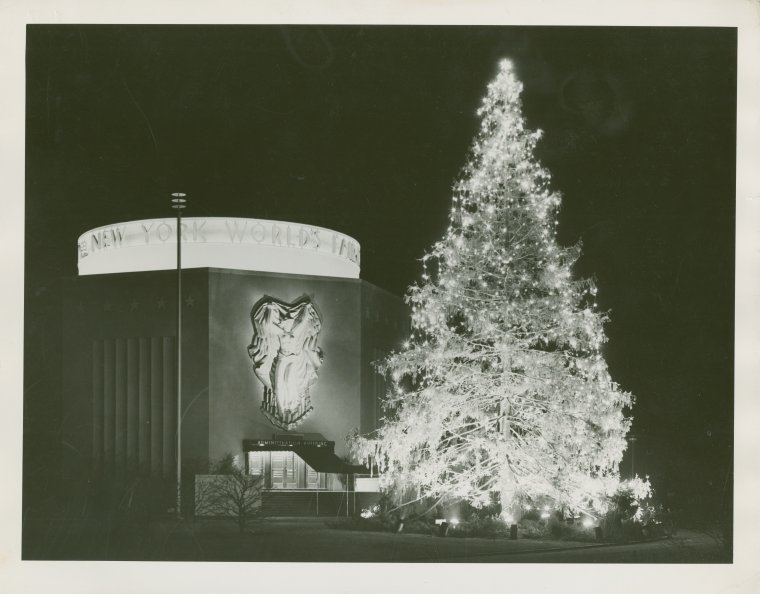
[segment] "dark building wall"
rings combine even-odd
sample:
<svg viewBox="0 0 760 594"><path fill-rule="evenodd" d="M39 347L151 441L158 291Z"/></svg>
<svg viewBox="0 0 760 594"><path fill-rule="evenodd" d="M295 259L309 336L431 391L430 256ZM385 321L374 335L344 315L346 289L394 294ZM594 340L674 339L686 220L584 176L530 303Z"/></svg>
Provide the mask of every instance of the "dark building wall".
<svg viewBox="0 0 760 594"><path fill-rule="evenodd" d="M64 464L72 477L95 470L143 471L155 477L172 478L175 472L176 414L176 276L170 272L147 272L83 277L65 280L62 295L63 394L64 412L61 431L64 450ZM207 273L201 269L183 272L183 379L184 435L192 435L183 444L183 460L208 457L208 374Z"/></svg>
<svg viewBox="0 0 760 594"><path fill-rule="evenodd" d="M362 282L362 307L361 338L362 350L361 363L362 373L361 396L361 415L360 432L366 434L377 428L383 415L382 404L387 386L385 377L376 370L375 363L380 361L393 351L399 350L403 342L409 336L409 309L401 298L366 282Z"/></svg>
<svg viewBox="0 0 760 594"><path fill-rule="evenodd" d="M310 389L314 412L293 431L300 433L318 433L335 442L338 456L347 455L345 437L354 427L365 433L375 428L381 414L378 400L384 393L384 383L371 364L398 346L408 333L408 310L399 298L360 280L211 269L191 269L183 272L183 464L188 474L227 454L242 455L242 439L268 438L285 432L271 425L260 410L264 388L254 373L247 349L252 337L251 308L266 295L290 303L308 294L323 320L318 342L325 355L317 383ZM63 413L62 440L67 475L73 478L100 468L150 468L152 475L173 479L176 414L175 396L176 276L173 270L79 277L64 280L62 306Z"/></svg>
<svg viewBox="0 0 760 594"><path fill-rule="evenodd" d="M250 316L252 307L264 297L269 296L290 303L306 295L310 297L323 320L318 342L325 355L317 382L309 389L314 410L294 431L298 433L320 433L329 440L335 440L337 455L346 455L345 438L350 429L360 425L361 355L360 307L361 280L272 274L211 269L209 282L210 414L211 456L218 459L228 453L242 454L242 439L269 438L284 431L273 426L260 412L264 387L255 375L247 351L253 332Z"/></svg>

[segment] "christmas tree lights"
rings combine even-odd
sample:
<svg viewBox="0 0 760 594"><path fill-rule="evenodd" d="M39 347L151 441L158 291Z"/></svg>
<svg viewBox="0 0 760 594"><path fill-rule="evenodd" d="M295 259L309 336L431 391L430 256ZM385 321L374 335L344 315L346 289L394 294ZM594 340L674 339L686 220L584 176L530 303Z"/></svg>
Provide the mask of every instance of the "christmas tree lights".
<svg viewBox="0 0 760 594"><path fill-rule="evenodd" d="M407 299L412 311L412 334L407 342L378 366L390 377L392 387L386 397L384 425L372 435L352 437L354 454L380 470L382 487L437 498L461 498L477 506L488 503L497 495L504 509L519 510L530 501L551 502L552 506L595 512L603 511L605 499L619 487L618 471L630 422L623 412L633 398L612 381L601 353L606 319L595 303L596 289L592 281L574 279L571 268L581 254L578 246L564 247L555 240L561 196L550 188L550 175L532 154L542 133L527 129L521 110L521 85L509 62L504 60L479 109L480 127L464 171L454 186L448 230L422 259L422 282L410 288ZM636 487L643 495L647 485L640 480Z"/></svg>

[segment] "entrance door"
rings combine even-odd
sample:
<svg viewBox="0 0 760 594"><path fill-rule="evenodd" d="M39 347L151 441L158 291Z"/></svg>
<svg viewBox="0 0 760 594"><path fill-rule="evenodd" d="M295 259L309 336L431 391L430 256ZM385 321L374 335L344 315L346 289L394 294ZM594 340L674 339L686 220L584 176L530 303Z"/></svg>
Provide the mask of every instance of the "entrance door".
<svg viewBox="0 0 760 594"><path fill-rule="evenodd" d="M283 451L272 451L271 456L272 488L277 489L294 489L298 488L298 477L296 460L298 459L293 452Z"/></svg>
<svg viewBox="0 0 760 594"><path fill-rule="evenodd" d="M282 489L325 489L327 474L316 471L297 455L288 451L250 451L248 455L248 473L265 479L265 488Z"/></svg>

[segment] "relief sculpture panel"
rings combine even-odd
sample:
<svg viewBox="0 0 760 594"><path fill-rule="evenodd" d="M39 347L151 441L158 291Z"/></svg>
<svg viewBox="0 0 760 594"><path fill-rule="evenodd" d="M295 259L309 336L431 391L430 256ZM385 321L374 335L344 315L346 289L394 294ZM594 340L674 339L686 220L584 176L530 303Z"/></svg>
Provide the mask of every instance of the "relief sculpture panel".
<svg viewBox="0 0 760 594"><path fill-rule="evenodd" d="M318 343L322 323L320 314L308 296L289 304L275 298L267 296L255 304L250 314L254 334L247 350L256 376L264 386L263 401L261 407L262 414L276 427L289 431L302 423L313 410L309 389L316 383L324 355Z"/></svg>

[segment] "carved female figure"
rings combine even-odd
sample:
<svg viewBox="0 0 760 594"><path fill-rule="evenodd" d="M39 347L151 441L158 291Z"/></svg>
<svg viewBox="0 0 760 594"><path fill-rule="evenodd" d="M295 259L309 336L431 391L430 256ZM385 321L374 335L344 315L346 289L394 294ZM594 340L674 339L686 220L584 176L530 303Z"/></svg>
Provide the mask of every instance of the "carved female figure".
<svg viewBox="0 0 760 594"><path fill-rule="evenodd" d="M300 424L313 409L310 398L309 389L316 381L323 358L322 350L317 345L321 324L320 316L309 298L304 298L292 304L287 304L267 296L255 305L251 313L253 337L248 349L255 373L264 386L264 397L261 408L264 415L277 427L288 430Z"/></svg>

